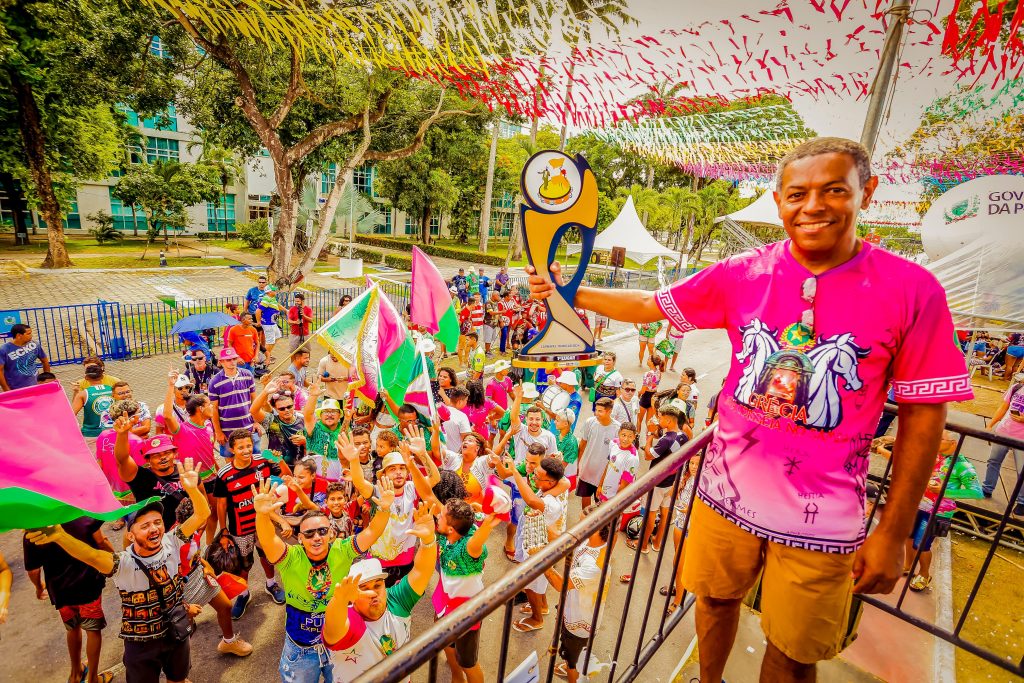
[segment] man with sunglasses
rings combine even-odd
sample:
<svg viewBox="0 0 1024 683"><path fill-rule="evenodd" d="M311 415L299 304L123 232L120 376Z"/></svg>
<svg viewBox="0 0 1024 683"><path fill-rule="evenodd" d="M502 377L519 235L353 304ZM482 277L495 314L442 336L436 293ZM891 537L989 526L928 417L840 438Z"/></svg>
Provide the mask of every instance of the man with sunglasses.
<svg viewBox="0 0 1024 683"><path fill-rule="evenodd" d="M302 415L297 409L294 392L283 390L277 379L267 383L255 399L251 407L250 412L255 422L260 423L267 436L267 446L277 457L281 457L291 467L298 461L305 457L306 449L305 423ZM267 410L268 404L272 411Z"/></svg>
<svg viewBox="0 0 1024 683"><path fill-rule="evenodd" d="M209 385L213 378L218 373L218 368L212 365L207 358L206 354L201 351L194 351L184 373L192 384L194 391L201 393L207 393Z"/></svg>
<svg viewBox="0 0 1024 683"><path fill-rule="evenodd" d="M394 500L394 491L387 477L382 477L378 497L374 499L378 510L367 527L354 536L338 540L324 511L308 511L301 519L297 528L298 544L289 546L278 536L272 518L284 503L271 491L271 483L265 480L252 489L257 538L280 575L285 596L286 612L285 641L279 665L281 680L317 683L322 679L328 683L333 680L333 664L323 645L321 635L326 607L334 595L335 585L347 576L352 563L376 542L388 524L390 506Z"/></svg>
<svg viewBox="0 0 1024 683"><path fill-rule="evenodd" d="M639 406L639 402L637 396L635 383L633 379L624 378L616 393L616 396L612 410L612 420L621 424L626 423L633 424L635 428Z"/></svg>
<svg viewBox="0 0 1024 683"><path fill-rule="evenodd" d="M816 138L800 145L779 162L774 196L788 239L731 257L657 292L579 288L575 304L621 321L645 323L666 319L681 332L702 328L727 329L732 347L731 367L718 403L719 425L699 481L683 572L683 585L697 596L696 620L702 681L720 681L738 625L741 599L762 574L762 623L768 642L761 673L764 680L814 680L815 662L835 656L849 641L848 624L852 593L889 593L901 576L903 548L933 466L948 403L973 397L962 353L954 344L951 317L942 287L926 269L860 239L856 232L858 211L868 206L879 180L871 175L870 155L862 145L839 138ZM891 379L901 412L885 515L869 536L865 527L865 488L869 448ZM557 262L543 278L528 266L531 297L541 300L551 295L562 271Z"/></svg>

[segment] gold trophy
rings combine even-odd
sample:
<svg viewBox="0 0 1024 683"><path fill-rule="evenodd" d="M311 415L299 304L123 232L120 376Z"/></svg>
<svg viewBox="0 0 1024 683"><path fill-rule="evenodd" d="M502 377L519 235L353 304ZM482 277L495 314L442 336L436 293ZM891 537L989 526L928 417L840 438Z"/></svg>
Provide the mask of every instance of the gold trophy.
<svg viewBox="0 0 1024 683"><path fill-rule="evenodd" d="M528 260L540 277L551 280L550 268L561 240L567 230L574 227L580 232L582 248L579 265L571 281L561 285L556 284L556 291L543 302L548 311L545 325L512 361L514 366L526 368L572 368L598 365L601 355L595 350L593 333L574 311L575 296L592 253L597 230L598 190L594 174L582 156L571 157L555 149L537 152L526 164L521 177L521 188L525 203L520 206L522 228Z"/></svg>

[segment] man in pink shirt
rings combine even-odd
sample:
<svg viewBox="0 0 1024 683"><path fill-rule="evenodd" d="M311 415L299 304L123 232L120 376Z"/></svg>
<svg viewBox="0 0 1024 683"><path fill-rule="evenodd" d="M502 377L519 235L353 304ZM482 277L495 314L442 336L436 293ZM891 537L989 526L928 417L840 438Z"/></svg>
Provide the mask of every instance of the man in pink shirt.
<svg viewBox="0 0 1024 683"><path fill-rule="evenodd" d="M927 270L856 237L857 212L868 206L878 181L870 174L870 156L860 144L837 138L819 138L802 144L780 162L774 196L789 239L728 258L658 292L580 288L575 304L624 322L645 323L665 319L682 332L700 328L726 329L733 348L733 360L720 397L718 431L705 456L683 570L683 584L697 596L696 620L702 681L720 681L737 630L741 600L762 571L762 625L769 643L762 666L762 680L814 680L815 662L835 656L843 647L852 593L888 593L901 576L903 548L934 463L949 401L969 400L972 394L963 356L953 343L953 328L943 288ZM891 379L901 412L885 516L870 535L866 535L864 509L869 447ZM555 286L529 269L532 297L547 298ZM560 278L560 265L552 264L552 278Z"/></svg>

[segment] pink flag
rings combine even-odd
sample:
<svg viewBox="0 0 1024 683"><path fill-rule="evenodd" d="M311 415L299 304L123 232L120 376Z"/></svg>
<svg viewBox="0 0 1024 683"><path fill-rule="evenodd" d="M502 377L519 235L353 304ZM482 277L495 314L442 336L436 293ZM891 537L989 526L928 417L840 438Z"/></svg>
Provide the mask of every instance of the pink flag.
<svg viewBox="0 0 1024 683"><path fill-rule="evenodd" d="M149 502L141 501L130 507L122 507L114 497L103 473L81 434L77 420L61 385L53 382L0 393L0 424L8 426L0 443L0 532L18 528L34 528L68 521L85 515L108 521L114 520Z"/></svg>
<svg viewBox="0 0 1024 683"><path fill-rule="evenodd" d="M410 317L412 322L423 327L432 334L451 352L457 348L459 333L458 323L452 304L452 296L447 284L436 267L422 250L414 246L413 249L410 291Z"/></svg>

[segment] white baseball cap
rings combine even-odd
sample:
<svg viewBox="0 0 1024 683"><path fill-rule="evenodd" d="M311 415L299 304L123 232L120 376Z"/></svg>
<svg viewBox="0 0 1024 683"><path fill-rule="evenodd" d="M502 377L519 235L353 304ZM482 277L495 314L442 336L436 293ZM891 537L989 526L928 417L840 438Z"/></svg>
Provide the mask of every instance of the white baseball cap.
<svg viewBox="0 0 1024 683"><path fill-rule="evenodd" d="M500 359L494 363L493 368L493 372L496 374L503 371L509 370L511 368L511 364L508 360Z"/></svg>
<svg viewBox="0 0 1024 683"><path fill-rule="evenodd" d="M340 403L336 399L330 398L325 398L315 412L318 417L324 410L335 410L341 412L342 410Z"/></svg>
<svg viewBox="0 0 1024 683"><path fill-rule="evenodd" d="M536 399L540 395L535 384L530 382L525 382L522 384L523 398L526 399Z"/></svg>
<svg viewBox="0 0 1024 683"><path fill-rule="evenodd" d="M422 352L428 354L433 353L436 349L436 345L432 339L426 337L422 337L417 343L417 349Z"/></svg>
<svg viewBox="0 0 1024 683"><path fill-rule="evenodd" d="M174 384L174 388L182 388L186 386L190 386L193 384L189 377L183 374L179 374Z"/></svg>
<svg viewBox="0 0 1024 683"><path fill-rule="evenodd" d="M384 571L381 563L379 559L373 557L361 560L352 564L348 573L347 577L353 577L358 575L360 578L360 586L379 579L385 579L388 575Z"/></svg>
<svg viewBox="0 0 1024 683"><path fill-rule="evenodd" d="M576 387L578 386L578 381L574 372L567 371L561 373L556 380L556 383Z"/></svg>

